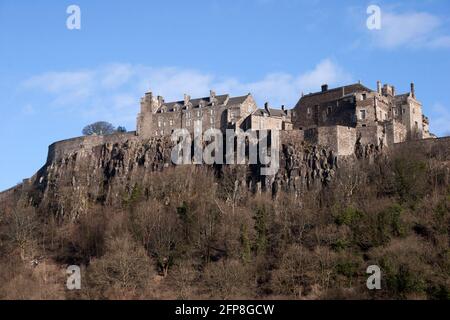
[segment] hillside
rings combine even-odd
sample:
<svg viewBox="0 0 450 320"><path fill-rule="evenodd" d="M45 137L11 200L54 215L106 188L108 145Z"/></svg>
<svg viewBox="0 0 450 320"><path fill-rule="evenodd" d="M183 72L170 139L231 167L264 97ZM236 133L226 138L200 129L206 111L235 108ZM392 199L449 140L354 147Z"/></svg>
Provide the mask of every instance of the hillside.
<svg viewBox="0 0 450 320"><path fill-rule="evenodd" d="M370 299L389 298L448 299L450 294L450 237L450 138L403 143L383 152L364 149L349 157L335 157L327 148L284 140L280 157L281 169L275 177L260 177L258 166L173 166L170 162L170 142L162 138L142 140L130 133L107 137L67 140L50 146L48 161L32 178L0 195L0 298L52 298L59 299L112 298L127 299L210 298L221 299L242 298L331 299L335 298ZM66 267L74 264L82 267L82 290L74 291L65 290ZM382 290L369 291L366 287L368 265L380 265L382 272Z"/></svg>

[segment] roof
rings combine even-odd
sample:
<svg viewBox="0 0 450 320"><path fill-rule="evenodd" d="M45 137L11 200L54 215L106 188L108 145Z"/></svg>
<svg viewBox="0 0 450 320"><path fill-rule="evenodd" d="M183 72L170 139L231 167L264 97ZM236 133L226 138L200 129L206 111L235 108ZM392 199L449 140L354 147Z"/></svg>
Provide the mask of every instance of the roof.
<svg viewBox="0 0 450 320"><path fill-rule="evenodd" d="M320 91L308 94L303 96L303 98L306 98L311 96L324 94L326 93L335 92L337 91L342 92L343 87L344 89L344 95L345 95L358 92L363 92L367 91L370 92L374 91L360 83L355 83L349 85L338 87L324 91Z"/></svg>
<svg viewBox="0 0 450 320"><path fill-rule="evenodd" d="M374 92L371 89L359 83L355 83L348 85L339 87L313 93L302 96L297 104L316 105L333 101L337 100L343 97L343 96L347 96L359 92Z"/></svg>
<svg viewBox="0 0 450 320"><path fill-rule="evenodd" d="M286 116L285 112L284 111L279 109L275 109L269 108L270 116L281 117ZM257 109L253 114L253 115L260 116L269 115L266 110L267 109Z"/></svg>
<svg viewBox="0 0 450 320"><path fill-rule="evenodd" d="M228 93L223 95L219 95L215 96L215 106L232 105L238 105L243 103L247 99L248 95L235 97L230 97ZM189 101L193 109L200 107L200 103L203 102L203 107L211 106L213 105L210 96L206 97L191 99ZM174 112L177 105L185 109L184 100L179 100L181 101L165 102L163 104L158 110L159 111L162 107L166 107L168 112Z"/></svg>

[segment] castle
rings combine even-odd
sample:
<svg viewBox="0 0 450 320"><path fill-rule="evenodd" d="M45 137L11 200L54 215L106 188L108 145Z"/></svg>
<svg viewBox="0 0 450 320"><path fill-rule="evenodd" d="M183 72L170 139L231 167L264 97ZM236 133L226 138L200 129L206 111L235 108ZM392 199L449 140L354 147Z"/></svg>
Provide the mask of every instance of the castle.
<svg viewBox="0 0 450 320"><path fill-rule="evenodd" d="M353 84L331 89L325 84L321 86L321 91L304 95L303 94L293 109L288 110L283 106L279 109L270 108L266 102L263 109L259 109L255 101L250 93L244 96L232 97L227 94L218 96L213 90L208 97L192 99L189 95L184 95L183 101L167 102L160 96L154 97L150 91L141 99L141 109L137 119L137 135L143 138L170 136L175 129L186 129L192 133L197 123L205 130L213 128L223 131L227 129L258 130L280 130L283 137L288 137L330 147L337 155L350 155L354 153L356 144L379 148L388 147L400 142L436 137L429 132L429 119L423 115L421 102L416 99L415 86L411 83L410 92L397 95L394 86L386 84L382 86L378 80L376 91L372 90L358 82Z"/></svg>

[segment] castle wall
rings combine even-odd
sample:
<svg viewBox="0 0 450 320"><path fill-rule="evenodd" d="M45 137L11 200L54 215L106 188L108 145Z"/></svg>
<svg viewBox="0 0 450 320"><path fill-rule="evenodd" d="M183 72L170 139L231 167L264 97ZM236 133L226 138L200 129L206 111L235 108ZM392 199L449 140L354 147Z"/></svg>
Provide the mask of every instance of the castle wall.
<svg viewBox="0 0 450 320"><path fill-rule="evenodd" d="M380 144L380 139L383 139L383 143L385 143L385 136L383 133L383 127L379 125L370 125L372 126L361 127L357 127L356 130L356 134L357 136L361 136L361 143L364 145L371 144L375 145L375 146Z"/></svg>
<svg viewBox="0 0 450 320"><path fill-rule="evenodd" d="M269 130L273 129L278 130L282 130L283 128L283 119L281 118L276 117L251 115L250 118L250 128L254 130Z"/></svg>
<svg viewBox="0 0 450 320"><path fill-rule="evenodd" d="M304 136L304 131L302 130L293 130L289 131L280 131L280 140L282 144L290 144L294 145L300 142L304 141L305 137Z"/></svg>
<svg viewBox="0 0 450 320"><path fill-rule="evenodd" d="M399 122L394 120L395 121L390 121L385 124L386 132L386 140L388 147L392 146L396 143L400 143L405 141L407 137L407 132L406 128L403 124Z"/></svg>
<svg viewBox="0 0 450 320"><path fill-rule="evenodd" d="M316 144L326 146L331 149L334 153L338 155L345 156L353 154L355 146L356 140L356 132L355 128L348 127L342 126L329 126L327 127L321 127L308 129L304 131L304 140L311 144Z"/></svg>
<svg viewBox="0 0 450 320"><path fill-rule="evenodd" d="M91 149L97 146L107 143L113 143L124 142L128 140L137 140L136 132L128 132L126 133L117 133L109 135L105 135L97 136L94 135L90 136L85 136L64 140L50 144L48 152L47 163L59 160L68 154L76 152L81 149Z"/></svg>
<svg viewBox="0 0 450 320"><path fill-rule="evenodd" d="M402 143L395 144L393 148L396 152L407 154L411 150L420 150L425 154L431 156L437 157L440 159L450 161L450 137L445 137L443 138L429 139L409 141L406 141Z"/></svg>
<svg viewBox="0 0 450 320"><path fill-rule="evenodd" d="M356 129L351 127L338 126L336 127L337 131L337 135L338 147L337 151L338 155L350 155L354 154L356 141Z"/></svg>
<svg viewBox="0 0 450 320"><path fill-rule="evenodd" d="M355 126L355 106L353 97L347 97L343 99L315 105L300 105L295 108L293 112L293 117L294 121L293 126L294 129L307 129L315 127L321 127L337 125L346 126Z"/></svg>

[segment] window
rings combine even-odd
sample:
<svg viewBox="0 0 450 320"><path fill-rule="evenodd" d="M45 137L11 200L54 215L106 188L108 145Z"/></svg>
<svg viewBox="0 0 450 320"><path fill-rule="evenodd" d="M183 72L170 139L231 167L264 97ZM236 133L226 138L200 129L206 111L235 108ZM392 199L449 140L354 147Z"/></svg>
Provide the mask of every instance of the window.
<svg viewBox="0 0 450 320"><path fill-rule="evenodd" d="M158 127L161 127L162 123L161 120L158 120Z"/></svg>
<svg viewBox="0 0 450 320"><path fill-rule="evenodd" d="M212 117L210 117L210 123L213 124L214 124L214 118Z"/></svg>
<svg viewBox="0 0 450 320"><path fill-rule="evenodd" d="M332 111L332 107L330 105L327 109L327 115L330 115Z"/></svg>
<svg viewBox="0 0 450 320"><path fill-rule="evenodd" d="M366 100L367 96L366 94L362 94L362 100Z"/></svg>
<svg viewBox="0 0 450 320"><path fill-rule="evenodd" d="M173 120L169 120L169 125L172 126L173 124Z"/></svg>
<svg viewBox="0 0 450 320"><path fill-rule="evenodd" d="M311 109L309 106L307 109L307 114L310 115L311 113Z"/></svg>
<svg viewBox="0 0 450 320"><path fill-rule="evenodd" d="M366 118L366 110L362 109L361 111L360 109L360 118L361 120L365 120Z"/></svg>
<svg viewBox="0 0 450 320"><path fill-rule="evenodd" d="M197 117L200 117L201 114L199 110L197 112Z"/></svg>

